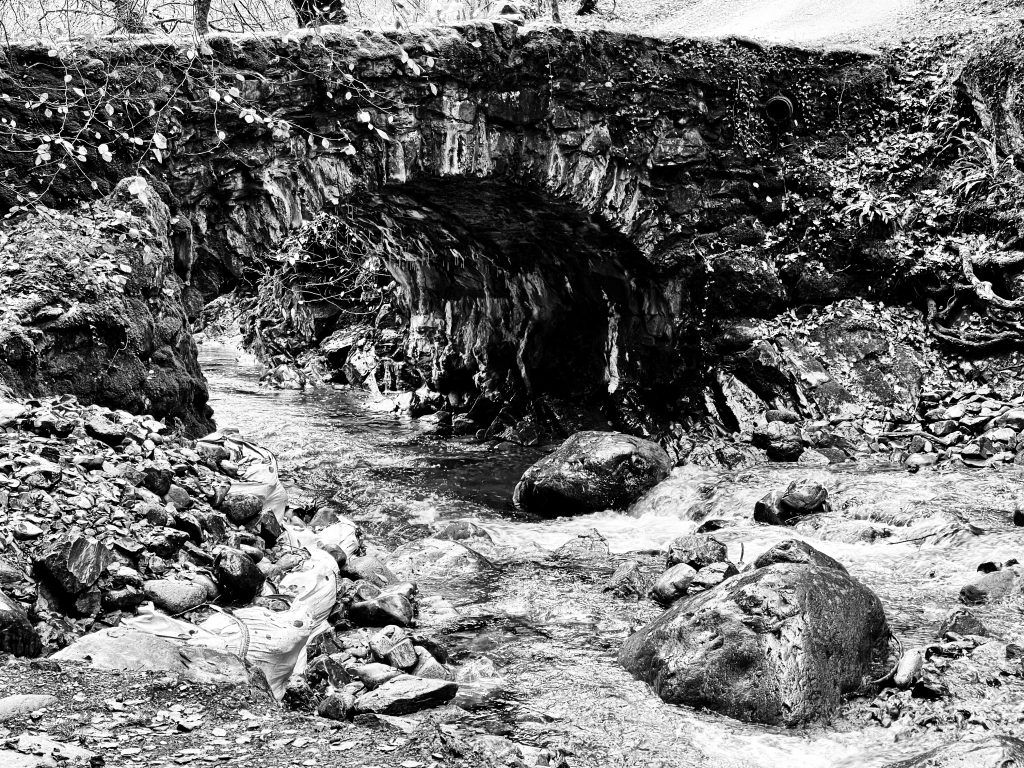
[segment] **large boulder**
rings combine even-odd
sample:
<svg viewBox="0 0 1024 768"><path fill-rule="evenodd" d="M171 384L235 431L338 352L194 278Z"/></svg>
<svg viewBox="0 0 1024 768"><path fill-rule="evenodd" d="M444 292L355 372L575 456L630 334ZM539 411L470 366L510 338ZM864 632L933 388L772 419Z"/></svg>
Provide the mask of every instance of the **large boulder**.
<svg viewBox="0 0 1024 768"><path fill-rule="evenodd" d="M707 708L744 721L791 725L830 715L839 706L842 695L860 686L864 677L872 673L872 662L887 650L889 631L879 598L841 569L811 562L779 562L740 574L705 592L683 598L625 642L618 660L634 675L651 683L666 702Z"/></svg>
<svg viewBox="0 0 1024 768"><path fill-rule="evenodd" d="M516 506L544 516L571 515L627 506L656 484L667 477L671 468L671 461L664 449L650 441L617 432L584 431L574 434L553 452L530 467L515 488L513 499Z"/></svg>

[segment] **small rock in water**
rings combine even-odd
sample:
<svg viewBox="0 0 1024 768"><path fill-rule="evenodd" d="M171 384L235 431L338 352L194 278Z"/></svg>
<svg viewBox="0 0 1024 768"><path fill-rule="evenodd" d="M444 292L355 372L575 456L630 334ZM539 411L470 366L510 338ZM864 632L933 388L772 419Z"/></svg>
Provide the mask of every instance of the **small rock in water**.
<svg viewBox="0 0 1024 768"><path fill-rule="evenodd" d="M1015 589L1017 585L1017 577L1014 571L1009 569L1004 569L985 574L963 587L960 591L960 601L966 604L976 604L999 601L1010 595Z"/></svg>
<svg viewBox="0 0 1024 768"><path fill-rule="evenodd" d="M561 559L594 560L603 560L610 556L610 550L604 537L594 528L571 539L561 546L553 553L553 557Z"/></svg>
<svg viewBox="0 0 1024 768"><path fill-rule="evenodd" d="M738 570L735 565L730 562L717 562L701 568L694 576L688 591L695 592L712 589L728 579L738 574Z"/></svg>
<svg viewBox="0 0 1024 768"><path fill-rule="evenodd" d="M483 528L471 520L458 520L450 523L443 529L435 535L435 538L456 541L463 541L475 539L482 539L489 542L492 540L490 534Z"/></svg>
<svg viewBox="0 0 1024 768"><path fill-rule="evenodd" d="M677 563L662 574L657 580L651 591L651 595L655 600L664 605L669 605L685 595L698 572L687 563Z"/></svg>
<svg viewBox="0 0 1024 768"><path fill-rule="evenodd" d="M942 639L948 632L963 636L987 636L988 632L983 623L966 607L958 606L951 610L941 623L937 634Z"/></svg>
<svg viewBox="0 0 1024 768"><path fill-rule="evenodd" d="M445 680L451 680L452 676L449 670L445 667L426 649L420 646L416 646L415 649L418 661L412 671L413 676L423 678Z"/></svg>
<svg viewBox="0 0 1024 768"><path fill-rule="evenodd" d="M622 598L639 598L645 595L649 588L649 580L643 573L639 562L635 560L628 560L619 565L619 566L602 589Z"/></svg>
<svg viewBox="0 0 1024 768"><path fill-rule="evenodd" d="M727 555L727 549L726 545L714 537L696 534L678 537L669 544L666 566L670 568L681 563L689 566L696 571L708 565L725 560Z"/></svg>

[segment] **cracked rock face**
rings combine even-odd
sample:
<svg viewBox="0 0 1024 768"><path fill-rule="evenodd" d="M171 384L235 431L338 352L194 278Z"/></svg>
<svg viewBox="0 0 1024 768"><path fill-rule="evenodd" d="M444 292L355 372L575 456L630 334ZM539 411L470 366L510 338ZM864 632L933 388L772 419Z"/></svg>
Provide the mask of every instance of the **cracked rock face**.
<svg viewBox="0 0 1024 768"><path fill-rule="evenodd" d="M783 562L740 574L705 592L681 599L662 615L628 639L619 654L620 663L634 675L649 682L666 702L707 708L744 721L790 725L830 716L838 708L843 694L855 690L872 671L872 661L887 648L889 631L879 598L841 569L807 563Z"/></svg>

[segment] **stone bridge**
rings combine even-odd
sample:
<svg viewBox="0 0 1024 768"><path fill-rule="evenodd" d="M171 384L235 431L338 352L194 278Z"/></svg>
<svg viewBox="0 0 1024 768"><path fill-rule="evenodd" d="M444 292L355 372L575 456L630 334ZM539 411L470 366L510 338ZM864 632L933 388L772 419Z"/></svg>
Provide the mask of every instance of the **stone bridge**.
<svg viewBox="0 0 1024 768"><path fill-rule="evenodd" d="M254 284L287 236L319 212L355 207L389 227L402 209L431 234L432 247L388 263L405 292L425 377L436 385L453 366L474 380L462 388L501 391L510 376L529 392L565 395L636 388L677 414L704 398L704 354L716 320L772 315L801 297L765 248L765 233L792 215L786 195L828 196L808 157L840 152L848 139L872 125L888 84L884 70L870 53L761 47L748 41L657 40L630 35L527 26L503 20L385 35L334 28L285 35L212 38L213 57L197 56L169 42L93 44L56 64L46 50L31 46L7 49L10 71L0 84L15 99L0 107L2 117L40 122L18 105L71 70L93 88L119 89L139 136L159 130L167 140L161 163L140 159L173 210L171 240L189 314L238 283ZM95 194L73 179L50 181L42 199L59 206ZM104 192L130 168L116 156L112 163L88 160L90 176ZM14 157L11 164L27 185L47 181L27 160Z"/></svg>

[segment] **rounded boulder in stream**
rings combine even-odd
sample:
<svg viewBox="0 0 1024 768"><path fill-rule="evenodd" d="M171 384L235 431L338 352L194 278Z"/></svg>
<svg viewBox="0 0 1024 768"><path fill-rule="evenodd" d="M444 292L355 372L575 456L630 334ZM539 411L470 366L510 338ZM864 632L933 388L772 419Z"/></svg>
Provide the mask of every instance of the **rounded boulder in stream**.
<svg viewBox="0 0 1024 768"><path fill-rule="evenodd" d="M649 489L668 476L672 463L666 451L654 442L618 432L585 431L574 434L553 452L528 468L515 488L513 498L515 505L527 511L549 517L577 514L627 507Z"/></svg>
<svg viewBox="0 0 1024 768"><path fill-rule="evenodd" d="M803 546L797 559L782 551L779 557L764 556L758 560L769 564L734 576L708 591L684 598L625 642L619 656L620 663L635 676L649 682L666 702L706 708L748 722L791 725L828 716L838 708L843 694L857 689L887 652L889 631L880 600L839 566L828 565L828 558L808 558Z"/></svg>

